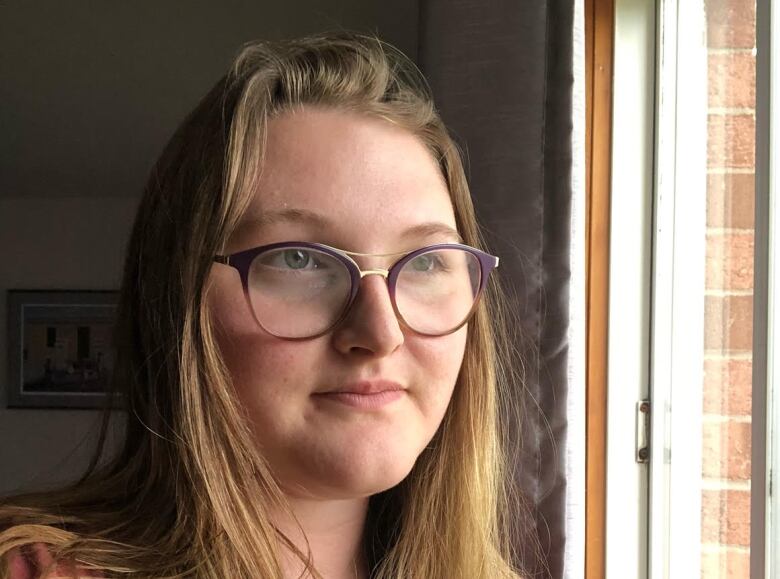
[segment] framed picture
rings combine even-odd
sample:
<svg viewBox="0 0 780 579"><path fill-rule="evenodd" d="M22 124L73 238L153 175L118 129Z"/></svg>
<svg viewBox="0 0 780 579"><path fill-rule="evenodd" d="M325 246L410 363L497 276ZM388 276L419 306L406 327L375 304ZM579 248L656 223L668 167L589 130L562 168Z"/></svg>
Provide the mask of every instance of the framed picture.
<svg viewBox="0 0 780 579"><path fill-rule="evenodd" d="M117 291L79 291L9 290L7 294L8 312L8 364L9 378L7 392L7 407L84 408L101 408L105 406L114 359L113 333L118 295Z"/></svg>

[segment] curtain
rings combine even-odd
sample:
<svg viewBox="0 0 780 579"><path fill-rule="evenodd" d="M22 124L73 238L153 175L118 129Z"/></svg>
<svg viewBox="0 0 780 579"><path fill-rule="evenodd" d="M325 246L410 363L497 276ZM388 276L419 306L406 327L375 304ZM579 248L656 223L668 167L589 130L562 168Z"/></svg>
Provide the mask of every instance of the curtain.
<svg viewBox="0 0 780 579"><path fill-rule="evenodd" d="M567 546L567 530L583 524L581 512L584 433L582 416L575 421L577 430L570 443L580 452L571 454L567 437L572 421L569 395L583 401L583 375L571 367L570 286L572 267L572 209L581 219L582 207L573 204L572 144L573 140L573 46L575 5L573 0L524 1L420 0L419 64L430 83L441 114L467 155L467 171L480 222L486 230L489 248L502 258L499 271L524 337L518 344L526 363L524 385L516 384L516 394L526 412L517 434L522 439L522 450L514 467L514 480L532 509L526 517L541 545L541 554L529 549L526 535L512 537L525 568L536 576L582 576L581 549ZM580 512L579 521L567 514L567 506ZM566 486L576 481L574 492Z"/></svg>

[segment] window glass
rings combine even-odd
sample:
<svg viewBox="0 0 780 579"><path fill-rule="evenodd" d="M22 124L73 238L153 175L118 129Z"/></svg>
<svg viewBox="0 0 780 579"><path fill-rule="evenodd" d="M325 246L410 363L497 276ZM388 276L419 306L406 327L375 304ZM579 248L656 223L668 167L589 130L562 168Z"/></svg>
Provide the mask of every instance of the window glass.
<svg viewBox="0 0 780 579"><path fill-rule="evenodd" d="M755 87L756 69L755 0L706 0L708 76L706 283L704 343L704 371L702 441L701 577L709 579L737 579L749 577L751 465L751 407L755 164Z"/></svg>

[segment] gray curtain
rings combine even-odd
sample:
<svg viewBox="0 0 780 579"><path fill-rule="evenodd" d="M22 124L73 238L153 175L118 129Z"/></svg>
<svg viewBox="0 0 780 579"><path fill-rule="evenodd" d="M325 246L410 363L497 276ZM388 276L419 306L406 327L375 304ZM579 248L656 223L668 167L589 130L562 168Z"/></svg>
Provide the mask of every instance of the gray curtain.
<svg viewBox="0 0 780 579"><path fill-rule="evenodd" d="M526 361L525 388L518 384L515 391L526 409L523 424L516 434L522 438L522 452L515 466L515 481L530 505L530 513L516 513L525 518L541 544L541 554L529 548L528 537L518 532L513 539L524 566L536 576L562 578L565 544L565 451L569 304L572 135L572 54L573 0L523 1L421 0L419 62L430 83L442 116L469 157L467 170L480 221L486 229L490 247L501 259L500 274L518 318L524 339L518 344Z"/></svg>

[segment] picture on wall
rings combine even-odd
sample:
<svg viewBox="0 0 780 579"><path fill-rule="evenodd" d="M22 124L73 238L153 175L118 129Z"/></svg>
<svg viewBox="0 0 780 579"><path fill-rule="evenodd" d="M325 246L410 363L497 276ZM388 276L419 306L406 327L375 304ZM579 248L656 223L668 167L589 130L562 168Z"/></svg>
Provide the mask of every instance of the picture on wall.
<svg viewBox="0 0 780 579"><path fill-rule="evenodd" d="M77 291L9 290L7 294L8 312L8 372L7 407L86 408L101 408L106 406L114 360L113 334L118 291Z"/></svg>

